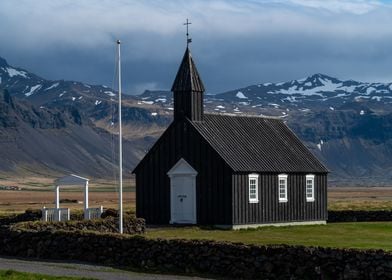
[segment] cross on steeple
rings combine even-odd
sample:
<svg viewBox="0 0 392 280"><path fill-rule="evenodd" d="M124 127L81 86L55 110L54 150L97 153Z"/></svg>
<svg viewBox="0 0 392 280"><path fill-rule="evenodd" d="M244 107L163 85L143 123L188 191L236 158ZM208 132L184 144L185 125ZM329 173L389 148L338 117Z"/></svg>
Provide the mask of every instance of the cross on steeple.
<svg viewBox="0 0 392 280"><path fill-rule="evenodd" d="M192 41L192 40L189 36L189 25L192 24L188 19L186 19L186 23L182 24L185 25L186 25L186 29L187 33L186 32L187 40L187 47Z"/></svg>

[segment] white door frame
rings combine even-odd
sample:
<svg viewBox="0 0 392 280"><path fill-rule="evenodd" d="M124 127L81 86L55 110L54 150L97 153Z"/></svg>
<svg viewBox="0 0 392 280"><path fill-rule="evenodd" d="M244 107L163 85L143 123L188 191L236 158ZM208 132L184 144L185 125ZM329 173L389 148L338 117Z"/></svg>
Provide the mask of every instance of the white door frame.
<svg viewBox="0 0 392 280"><path fill-rule="evenodd" d="M174 198L173 185L173 179L171 178L177 177L184 176L192 178L192 184L191 188L193 189L193 217L188 223L192 224L196 224L197 220L196 195L196 177L198 173L187 161L182 158L166 173L170 179L170 209L171 213L170 214L170 224L177 223L179 222L173 220L174 206L173 202L177 199Z"/></svg>

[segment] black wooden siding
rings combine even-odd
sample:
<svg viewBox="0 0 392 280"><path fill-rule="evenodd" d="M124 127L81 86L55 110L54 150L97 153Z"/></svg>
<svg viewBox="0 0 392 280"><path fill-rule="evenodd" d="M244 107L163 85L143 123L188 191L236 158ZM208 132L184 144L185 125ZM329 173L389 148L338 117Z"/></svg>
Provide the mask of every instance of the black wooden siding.
<svg viewBox="0 0 392 280"><path fill-rule="evenodd" d="M259 203L249 203L248 174L243 173L241 174L233 174L233 195L233 225L251 224L276 223L310 221L323 221L327 220L327 173L315 174L315 202L306 202L305 187L306 174L294 173L288 173L287 190L288 202L279 202L278 195L278 174L264 173L259 174L258 187L259 199Z"/></svg>
<svg viewBox="0 0 392 280"><path fill-rule="evenodd" d="M203 92L192 92L191 94L187 92L174 92L174 98L176 101L174 104L174 118L175 120L183 118L185 116L192 120L197 121L201 121L203 118Z"/></svg>
<svg viewBox="0 0 392 280"><path fill-rule="evenodd" d="M147 223L152 224L167 224L170 220L170 180L166 173L183 157L198 173L196 180L197 224L231 224L232 220L232 196L231 188L232 171L228 166L186 119L173 123L157 142L151 150L135 170L136 176L136 202L137 216L145 218Z"/></svg>

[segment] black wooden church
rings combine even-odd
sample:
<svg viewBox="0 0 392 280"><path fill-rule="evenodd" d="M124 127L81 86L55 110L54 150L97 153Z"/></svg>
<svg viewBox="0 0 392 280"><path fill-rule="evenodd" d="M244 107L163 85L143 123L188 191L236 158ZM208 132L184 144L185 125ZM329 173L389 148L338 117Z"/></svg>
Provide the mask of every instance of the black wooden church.
<svg viewBox="0 0 392 280"><path fill-rule="evenodd" d="M212 225L230 228L255 227L272 224L306 224L325 223L327 216L327 170L280 119L263 117L216 114L207 114L203 112L203 99L204 87L193 60L190 51L187 47L172 88L174 96L174 120L133 171L136 175L136 202L137 216L144 218L148 224L189 224Z"/></svg>

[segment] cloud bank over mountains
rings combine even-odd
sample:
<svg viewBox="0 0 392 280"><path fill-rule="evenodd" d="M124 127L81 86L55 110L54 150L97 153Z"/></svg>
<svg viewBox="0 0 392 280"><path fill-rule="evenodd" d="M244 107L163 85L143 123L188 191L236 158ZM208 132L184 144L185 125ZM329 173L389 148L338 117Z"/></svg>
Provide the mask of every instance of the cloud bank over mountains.
<svg viewBox="0 0 392 280"><path fill-rule="evenodd" d="M209 92L217 92L256 83L294 79L321 72L347 79L351 78L366 81L392 81L392 7L387 1L321 0L261 0L165 1L161 0L147 1L120 1L22 0L18 1L2 0L0 4L0 56L6 58L10 64L21 66L50 79L70 79L112 86L115 51L115 39L120 38L123 42L123 58L125 87L129 93L140 93L144 88L169 89L185 48L185 29L182 24L187 17L191 19L190 33L193 38L192 52Z"/></svg>

